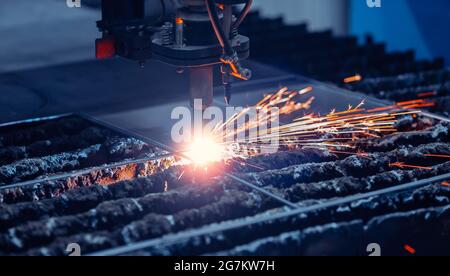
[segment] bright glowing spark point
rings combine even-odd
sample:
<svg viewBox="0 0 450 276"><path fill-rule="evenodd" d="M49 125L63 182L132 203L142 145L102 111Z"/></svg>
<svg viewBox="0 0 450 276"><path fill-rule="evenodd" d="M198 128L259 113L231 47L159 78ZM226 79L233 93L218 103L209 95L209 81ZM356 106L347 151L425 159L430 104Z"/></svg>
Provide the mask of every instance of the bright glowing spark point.
<svg viewBox="0 0 450 276"><path fill-rule="evenodd" d="M314 91L313 87L309 86L300 90L290 90L285 87L274 93L265 95L263 99L253 106L248 107L228 118L225 122L219 123L213 128L209 136L196 140L183 151L186 158L190 160L194 165L207 168L209 163L213 163L235 159L244 160L251 156L260 154L262 150L271 147L272 139L279 139L275 150L282 150L306 147L328 150L340 154L355 155L366 158L372 158L367 153L357 151L353 145L357 140L374 137L378 138L384 135L397 132L396 125L398 117L408 115L417 116L422 111L409 109L427 106L433 103L422 99L400 102L388 107L382 107L366 110L364 101L355 106L351 104L346 111L333 109L330 113L323 115L312 113L300 115L300 111L310 110L315 99L314 96L308 97L303 96ZM267 111L276 106L279 110L279 115L284 122L280 125L272 124L268 127L266 123L275 121L269 113L262 116L253 117L244 124L239 124L239 120L251 111L252 107L259 111ZM398 162L389 164L391 167L431 170L434 168L412 165ZM244 136L251 130L256 130L262 128L267 128L267 132L247 139L238 139L234 138Z"/></svg>
<svg viewBox="0 0 450 276"><path fill-rule="evenodd" d="M442 182L441 185L445 187L450 187L450 183L446 181L444 182Z"/></svg>
<svg viewBox="0 0 450 276"><path fill-rule="evenodd" d="M210 163L218 162L224 159L225 148L221 144L217 143L212 139L208 138L200 138L191 143L188 149L185 153L186 157L190 159L195 165L204 166L208 165Z"/></svg>

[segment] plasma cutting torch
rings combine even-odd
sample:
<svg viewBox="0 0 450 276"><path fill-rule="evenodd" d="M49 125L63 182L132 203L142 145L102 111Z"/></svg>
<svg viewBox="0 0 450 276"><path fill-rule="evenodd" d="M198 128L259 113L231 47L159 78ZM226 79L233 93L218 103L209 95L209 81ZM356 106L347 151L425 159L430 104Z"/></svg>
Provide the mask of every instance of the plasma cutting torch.
<svg viewBox="0 0 450 276"><path fill-rule="evenodd" d="M225 93L225 101L229 104L231 97L231 86L233 79L249 80L252 74L250 70L241 66L241 60L249 57L250 42L248 37L240 35L238 30L240 25L249 13L253 0L102 0L102 20L96 23L102 34L102 38L96 40L96 57L100 59L118 56L137 61L143 67L146 60L155 59L174 66L181 72L188 69L190 78L189 92L192 106L194 99L201 99L203 104L202 109L211 106L213 99L213 71L215 65L220 64L222 77ZM235 12L237 7L243 5L242 10Z"/></svg>

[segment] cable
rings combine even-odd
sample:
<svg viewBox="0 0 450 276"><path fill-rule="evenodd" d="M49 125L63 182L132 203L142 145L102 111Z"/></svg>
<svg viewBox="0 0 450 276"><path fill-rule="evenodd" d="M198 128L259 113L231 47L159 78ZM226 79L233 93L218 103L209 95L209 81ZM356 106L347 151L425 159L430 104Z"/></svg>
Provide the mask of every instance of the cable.
<svg viewBox="0 0 450 276"><path fill-rule="evenodd" d="M230 41L225 33L220 21L216 5L215 0L205 0L209 16L214 30L216 34L218 40L224 51L224 55L221 59L222 63L227 64L230 66L232 72L231 75L235 77L243 80L247 80L251 78L251 71L248 69L242 67L239 60L239 56L233 48Z"/></svg>
<svg viewBox="0 0 450 276"><path fill-rule="evenodd" d="M209 16L212 23L213 28L215 32L220 44L224 50L225 54L228 56L232 56L235 54L234 50L231 45L231 44L224 31L220 24L220 21L216 6L214 0L205 0Z"/></svg>

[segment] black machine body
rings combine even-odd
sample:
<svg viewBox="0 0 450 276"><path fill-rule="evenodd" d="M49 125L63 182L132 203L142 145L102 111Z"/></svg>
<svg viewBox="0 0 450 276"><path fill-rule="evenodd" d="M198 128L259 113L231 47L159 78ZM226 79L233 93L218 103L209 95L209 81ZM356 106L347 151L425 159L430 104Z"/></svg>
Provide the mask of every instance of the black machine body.
<svg viewBox="0 0 450 276"><path fill-rule="evenodd" d="M102 20L96 24L102 33L102 38L98 39L96 43L97 58L107 58L118 56L137 61L143 66L146 60L153 59L172 65L178 68L186 68L190 71L191 81L190 93L192 101L197 98L203 101L202 109L212 104L213 90L213 65L222 64L221 71L225 88L225 98L228 103L231 96L230 92L232 80L236 78L246 80L251 79L251 71L241 66L240 61L249 57L250 51L250 39L239 34L239 26L245 18L251 8L252 0L102 0ZM240 13L235 13L240 5L244 5Z"/></svg>

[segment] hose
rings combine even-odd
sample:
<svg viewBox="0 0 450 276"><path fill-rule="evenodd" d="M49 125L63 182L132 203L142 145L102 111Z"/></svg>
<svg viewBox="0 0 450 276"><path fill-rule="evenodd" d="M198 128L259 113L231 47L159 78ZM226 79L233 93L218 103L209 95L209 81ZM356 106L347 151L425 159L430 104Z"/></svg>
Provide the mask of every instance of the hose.
<svg viewBox="0 0 450 276"><path fill-rule="evenodd" d="M220 21L215 2L215 0L205 0L209 16L212 23L213 28L216 34L218 40L220 44L224 50L225 55L229 56L233 56L235 53L233 48L232 47L230 42L221 26Z"/></svg>

